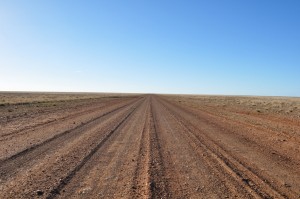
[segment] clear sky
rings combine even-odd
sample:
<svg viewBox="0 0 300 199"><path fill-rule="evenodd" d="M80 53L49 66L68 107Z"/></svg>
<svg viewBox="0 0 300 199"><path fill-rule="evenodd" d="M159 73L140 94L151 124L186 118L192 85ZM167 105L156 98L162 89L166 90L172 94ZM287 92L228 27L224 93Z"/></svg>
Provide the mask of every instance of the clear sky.
<svg viewBox="0 0 300 199"><path fill-rule="evenodd" d="M254 95L271 95L300 96L300 0L294 0L166 0L80 0L0 0L0 90L11 91L80 91L113 92L172 93Z"/></svg>

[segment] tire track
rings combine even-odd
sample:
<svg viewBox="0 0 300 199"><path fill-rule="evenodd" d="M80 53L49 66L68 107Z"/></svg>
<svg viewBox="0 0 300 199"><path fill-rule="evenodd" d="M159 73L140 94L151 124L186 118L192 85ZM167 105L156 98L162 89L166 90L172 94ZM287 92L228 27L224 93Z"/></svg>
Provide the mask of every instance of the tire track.
<svg viewBox="0 0 300 199"><path fill-rule="evenodd" d="M171 191L178 190L174 197L175 198L203 198L205 195L205 198L230 198L234 197L243 198L253 198L250 194L241 189L243 186L230 176L224 174L224 169L218 165L217 161L212 161L207 152L207 150L201 147L202 143L195 143L196 138L189 135L185 128L176 120L174 118L164 106L157 101L157 109L160 110L162 129L166 143L164 145L170 152L170 157L171 167L167 169L172 171L172 176L171 180L174 184Z"/></svg>
<svg viewBox="0 0 300 199"><path fill-rule="evenodd" d="M150 122L151 126L150 141L150 168L149 173L150 177L150 194L149 194L151 199L172 198L171 192L170 192L167 178L166 176L165 165L162 153L162 148L159 139L159 134L157 120L156 115L157 113L153 109L153 102L151 98L151 103Z"/></svg>
<svg viewBox="0 0 300 199"><path fill-rule="evenodd" d="M80 109L89 116L83 116L85 123L70 125L71 115L67 115L65 120L42 126L36 128L39 132L14 137L15 140L2 142L7 146L11 143L22 143L22 137L31 136L29 141L35 140L34 145L26 148L22 145L23 150L0 161L0 198L122 198L239 198L267 198L299 198L299 189L296 185L300 183L297 177L300 173L296 166L283 158L276 158L270 153L273 149L269 145L263 146L266 141L251 142L252 138L248 136L250 140L246 140L247 135L243 132L248 127L241 123L237 124L229 120L228 124L223 120L228 117L221 118L191 109L188 105L184 106L172 101L167 97L152 95L148 95L128 100L124 100L119 103L108 103L112 106L93 112L92 107L99 107L92 105L87 106L88 110ZM51 127L49 126L62 123L66 127L56 132L61 126ZM229 125L238 125L235 129ZM257 137L262 136L257 130ZM39 138L30 139L35 136Z"/></svg>
<svg viewBox="0 0 300 199"><path fill-rule="evenodd" d="M280 137L277 132L267 129L265 133L263 128L257 127L247 124L240 123L239 121L232 120L228 118L215 115L208 112L206 114L202 112L198 113L188 108L178 105L167 100L163 99L162 101L168 104L179 108L183 112L214 127L227 134L235 137L242 141L245 145L254 146L263 154L267 156L271 154L272 158L277 161L282 163L287 169L292 169L300 165L300 156L296 156L292 154L286 152L295 150L295 151L299 152L300 148L296 147L299 143L299 139L295 137L284 137L286 136L281 134ZM289 138L290 146L283 142L288 141L282 138ZM280 143L274 141L275 138L281 141ZM278 145L281 145L280 150L278 150ZM268 134L269 131L272 134ZM256 132L253 130L257 130ZM284 147L282 145L286 145Z"/></svg>
<svg viewBox="0 0 300 199"><path fill-rule="evenodd" d="M218 112L215 108L211 108L213 109L213 111L209 111L204 109L197 109L199 110L205 114L220 120L224 120L229 121L233 123L241 128L244 128L249 127L249 128L258 130L262 132L267 133L265 132L271 133L274 135L278 135L276 134L280 133L282 137L290 139L292 138L298 141L300 140L298 136L293 135L285 129L285 130L276 131L274 130L276 127L275 128L273 123L273 127L271 124L267 124L269 125L268 128L266 127L261 126L261 124L257 125L258 124L249 123L251 122L251 118L248 117L253 117L252 120L254 120L256 122L261 122L264 124L266 124L266 122L270 122L270 120L260 117L252 115L251 116L249 115L243 114L243 116L246 116L246 121L240 121L234 118L229 118L231 117L227 115L217 114L214 112ZM233 115L239 113L230 113ZM290 125L289 123L288 127L292 127ZM277 125L278 125L278 120L276 124ZM297 128L298 131L300 128ZM225 114L227 113L229 112L225 112ZM283 124L281 125L285 125L287 124Z"/></svg>
<svg viewBox="0 0 300 199"><path fill-rule="evenodd" d="M204 120L208 123L217 127L218 128L225 129L223 122L226 121L226 123L231 125L235 127L239 127L239 129L244 129L245 132L252 132L254 129L261 133L260 137L256 137L245 134L236 133L232 130L228 129L227 132L234 133L236 137L240 137L242 139L246 140L246 142L258 146L262 153L269 151L268 153L277 154L273 157L279 159L284 162L288 162L290 166L291 164L295 165L299 164L299 160L300 159L296 160L290 157L289 154L283 152L283 150L279 151L274 146L278 144L274 143L274 145L267 145L268 142L261 139L264 136L266 140L270 137L269 133L274 136L276 136L276 140L284 140L288 139L292 141L296 146L300 139L296 136L292 136L289 132L280 131L280 135L278 135L278 132L264 127L258 126L226 117L221 115L218 115L209 111L204 110L200 110L201 117L192 111L188 108L178 105L165 99L162 100L167 103L180 108L181 109L199 119ZM287 150L292 150L295 148L288 146Z"/></svg>
<svg viewBox="0 0 300 199"><path fill-rule="evenodd" d="M75 141L68 144L54 153L50 153L47 157L42 159L40 162L19 175L12 179L13 184L8 180L4 185L0 186L0 198L9 198L13 197L16 198L20 197L25 198L34 198L39 196L43 198L50 197L54 197L58 196L58 192L69 183L94 155L101 146L106 143L108 139L114 135L116 130L121 128L125 122L127 122L134 111L141 105L144 100L139 100L123 111L118 116L114 115L114 118L103 126L99 128L87 129L82 136L78 137ZM44 190L40 196L37 190ZM20 188L23 192L18 191ZM53 148L56 148L54 144Z"/></svg>
<svg viewBox="0 0 300 199"><path fill-rule="evenodd" d="M170 106L177 107L181 112L178 114L182 115L185 120L197 126L198 121L203 124L202 126L209 127L210 131L216 131L216 133L210 133L206 130L202 131L204 127L199 126L197 131L201 131L209 137L210 140L216 140L215 143L223 149L227 153L234 157L245 166L247 166L247 169L254 173L262 179L268 184L277 190L281 190L282 195L298 195L300 182L297 177L300 175L299 164L299 157L297 151L296 153L292 150L298 151L299 148L297 144L288 150L283 150L279 147L282 150L274 149L279 146L275 143L269 143L262 138L265 138L261 136L260 141L258 139L254 142L249 134L248 138L243 136L244 133L239 130L244 128L242 126L236 129L236 127L231 124L225 126L221 124L225 122L216 118L205 117L205 115L197 115L190 109L179 106L173 103L169 103L165 100L161 101ZM234 140L232 144L238 143L234 148L228 149L229 148L226 143L228 140L224 142L221 140L228 138ZM246 155L239 153L235 153L240 150L243 150ZM248 151L255 151L253 155ZM218 134L219 138L213 134ZM229 125L232 125L233 131ZM258 158L259 161L254 160ZM270 135L266 137L272 136ZM234 155L234 153L238 154Z"/></svg>
<svg viewBox="0 0 300 199"><path fill-rule="evenodd" d="M51 138L44 141L43 142L28 148L4 160L0 162L0 171L1 181L5 181L9 177L16 173L18 169L27 165L29 161L36 160L41 156L49 150L53 150L58 148L54 146L59 146L61 142L65 142L73 137L80 135L84 129L90 128L95 125L97 125L100 119L107 118L128 107L133 106L136 102L132 102L134 103L124 105L113 110L107 112L89 121L74 128L70 130L64 131L63 133L56 135Z"/></svg>
<svg viewBox="0 0 300 199"><path fill-rule="evenodd" d="M76 170L76 176L72 174L72 179L63 185L64 192L60 195L55 195L61 198L69 198L73 197L80 198L88 198L96 196L101 197L102 193L104 195L113 197L114 193L122 190L122 192L117 194L125 194L126 187L122 182L123 178L130 176L125 176L121 177L120 171L125 170L130 173L130 167L128 168L127 163L133 164L130 158L132 154L136 153L137 145L132 145L132 141L134 143L140 139L136 138L138 132L136 132L136 126L132 125L140 118L144 120L146 118L136 117L142 113L141 117L145 112L145 108L146 100L129 114L127 115L126 119L115 128L111 132L108 137L105 137L105 142L102 142L101 146L97 145L92 156L80 167L80 171ZM122 185L111 184L108 182L114 181L115 177L119 178L118 182ZM102 182L100 187L97 185ZM139 127L143 127L144 123ZM49 199L53 196L49 195ZM139 129L143 131L143 128ZM116 177L115 175L119 173ZM103 165L100 163L103 162Z"/></svg>
<svg viewBox="0 0 300 199"><path fill-rule="evenodd" d="M69 173L66 177L64 177L58 185L50 191L50 194L45 198L50 199L52 199L56 197L60 192L72 179L76 174L88 161L100 148L111 136L127 119L133 112L136 109L134 109L127 115L126 116L122 121L118 123L116 127L105 136L103 140L93 149L91 151L88 155L84 157L82 161L72 170Z"/></svg>
<svg viewBox="0 0 300 199"><path fill-rule="evenodd" d="M136 168L134 174L132 185L132 192L131 194L132 198L150 198L150 177L149 173L150 163L150 137L151 125L150 104L149 102L148 107L146 113L146 117L143 130L140 139L138 156Z"/></svg>
<svg viewBox="0 0 300 199"><path fill-rule="evenodd" d="M194 135L198 140L202 147L209 151L212 157L216 158L220 165L223 167L240 182L242 182L248 186L252 190L257 193L260 197L265 198L287 198L287 195L290 195L291 193L282 192L282 190L279 190L275 187L267 180L258 174L239 160L237 159L231 154L227 152L217 143L206 136L204 132L200 134L195 132L195 130L202 131L184 118L184 117L168 108L165 107L173 116L177 121L179 123L186 129L186 131ZM174 105L172 108L175 109ZM296 195L293 196L296 197Z"/></svg>
<svg viewBox="0 0 300 199"><path fill-rule="evenodd" d="M27 109L31 112L32 112L29 117L26 113L24 116L24 114L19 117L20 118L16 117L12 118L15 120L7 121L6 120L5 124L16 122L16 118L18 122L18 120L28 119L26 120L32 119L36 119L37 116L46 116L50 115L54 113L60 113L68 111L69 109L76 110L77 110L77 112L74 111L75 115L78 111L79 108L80 111L83 107L83 109L88 109L93 106L99 105L99 104L103 105L109 101L105 101L95 102L94 103L90 102L91 103L75 104L73 107L72 104L77 102L72 101L60 102L61 101L57 102L60 103L58 107L59 108L52 108L46 107L49 109L45 110L41 109L42 110L35 110L33 105L37 104L39 107L38 103L27 103L23 104L28 106L26 107L20 107L20 109ZM20 129L13 130L9 133L1 134L0 137L5 136L3 137L10 135L10 134L19 133L20 131L24 131L36 128L43 125L47 125L47 124L55 121L55 119L51 119L53 120L44 121L46 122L42 121L41 122L36 124L28 125L27 124ZM62 119L66 117L68 117L68 115L66 116L61 116L57 119ZM49 101L49 103L56 103L56 101ZM71 105L67 104L65 103L70 103ZM64 107L64 103L66 104Z"/></svg>
<svg viewBox="0 0 300 199"><path fill-rule="evenodd" d="M28 133L33 130L35 130L38 128L44 128L51 125L56 125L61 123L65 123L66 120L74 119L74 118L89 114L94 113L95 113L103 108L104 106L109 107L113 106L119 103L124 103L121 101L122 102L118 101L118 102L113 101L110 103L109 101L109 105L106 105L107 102L102 102L100 106L94 107L87 110L85 110L69 115L59 118L54 119L50 121L48 121L31 126L27 126L21 129L4 134L1 134L0 137L0 141L4 141L8 139L6 137L15 135L17 134L22 135Z"/></svg>

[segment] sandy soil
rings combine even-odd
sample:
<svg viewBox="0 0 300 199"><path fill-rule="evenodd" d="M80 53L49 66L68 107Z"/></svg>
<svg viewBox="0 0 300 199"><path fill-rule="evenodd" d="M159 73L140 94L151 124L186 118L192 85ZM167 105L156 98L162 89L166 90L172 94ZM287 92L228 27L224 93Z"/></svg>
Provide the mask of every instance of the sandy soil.
<svg viewBox="0 0 300 199"><path fill-rule="evenodd" d="M223 96L127 95L119 96L102 96L77 99L72 96L62 98L22 103L8 103L0 107L0 198L300 198L300 98L243 97Z"/></svg>

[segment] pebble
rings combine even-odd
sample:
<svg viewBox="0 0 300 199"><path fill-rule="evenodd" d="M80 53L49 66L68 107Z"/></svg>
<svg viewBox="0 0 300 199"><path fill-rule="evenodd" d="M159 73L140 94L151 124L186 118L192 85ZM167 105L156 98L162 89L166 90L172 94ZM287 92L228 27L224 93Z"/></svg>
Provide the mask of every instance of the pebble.
<svg viewBox="0 0 300 199"><path fill-rule="evenodd" d="M36 191L37 195L39 195L40 196L44 194L44 191L40 190L38 190Z"/></svg>
<svg viewBox="0 0 300 199"><path fill-rule="evenodd" d="M155 186L154 182L150 182L150 189L153 190Z"/></svg>
<svg viewBox="0 0 300 199"><path fill-rule="evenodd" d="M132 186L132 189L137 189L137 187L136 186Z"/></svg>
<svg viewBox="0 0 300 199"><path fill-rule="evenodd" d="M246 178L244 178L241 180L247 184L249 184L249 182L250 180Z"/></svg>

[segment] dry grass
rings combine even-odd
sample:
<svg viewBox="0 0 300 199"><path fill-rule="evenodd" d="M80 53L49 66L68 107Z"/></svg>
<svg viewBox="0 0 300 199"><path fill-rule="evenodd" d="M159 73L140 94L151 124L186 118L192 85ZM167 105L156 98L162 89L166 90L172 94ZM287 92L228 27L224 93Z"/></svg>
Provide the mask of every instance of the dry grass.
<svg viewBox="0 0 300 199"><path fill-rule="evenodd" d="M287 115L300 116L300 98L292 97L267 97L245 96L218 96L196 95L174 95L173 99L181 103L192 103L195 108L203 106L216 107L214 108L233 110L242 110L259 114L282 114Z"/></svg>
<svg viewBox="0 0 300 199"><path fill-rule="evenodd" d="M56 106L55 102L58 101L78 100L85 99L91 99L107 97L112 97L110 98L119 97L123 97L128 95L130 94L124 94L102 93L53 93L33 92L0 92L0 106L2 106L14 104L19 104L40 103L51 103L51 105Z"/></svg>

